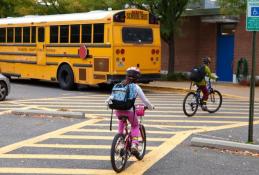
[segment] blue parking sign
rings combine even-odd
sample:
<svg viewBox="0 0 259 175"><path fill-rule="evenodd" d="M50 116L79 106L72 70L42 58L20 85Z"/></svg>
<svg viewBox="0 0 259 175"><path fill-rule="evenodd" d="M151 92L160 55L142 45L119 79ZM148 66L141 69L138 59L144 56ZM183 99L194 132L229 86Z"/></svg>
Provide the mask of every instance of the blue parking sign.
<svg viewBox="0 0 259 175"><path fill-rule="evenodd" d="M259 7L251 7L251 16L259 16Z"/></svg>
<svg viewBox="0 0 259 175"><path fill-rule="evenodd" d="M259 31L259 0L245 0L247 1L247 5L246 20L246 30L249 31Z"/></svg>

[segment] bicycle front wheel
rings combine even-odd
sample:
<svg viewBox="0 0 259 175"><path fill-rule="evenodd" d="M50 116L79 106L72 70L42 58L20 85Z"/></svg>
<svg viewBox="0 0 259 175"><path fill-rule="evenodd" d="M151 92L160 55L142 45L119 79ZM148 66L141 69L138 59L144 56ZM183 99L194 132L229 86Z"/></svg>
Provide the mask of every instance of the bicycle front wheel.
<svg viewBox="0 0 259 175"><path fill-rule="evenodd" d="M139 152L135 157L139 160L142 160L144 157L146 149L146 133L144 125L140 124L140 132L141 136L139 142L138 148Z"/></svg>
<svg viewBox="0 0 259 175"><path fill-rule="evenodd" d="M209 97L207 102L207 106L208 110L206 110L210 113L214 113L219 110L222 104L222 96L220 92L216 90L212 90L214 91L210 92Z"/></svg>
<svg viewBox="0 0 259 175"><path fill-rule="evenodd" d="M124 170L127 161L128 155L128 153L126 149L125 142L125 136L122 134L116 134L114 138L112 143L111 152L111 160L112 168L118 173Z"/></svg>
<svg viewBox="0 0 259 175"><path fill-rule="evenodd" d="M193 116L196 112L198 108L198 100L196 94L193 92L189 92L185 97L183 103L183 110L186 116L187 115L189 117Z"/></svg>

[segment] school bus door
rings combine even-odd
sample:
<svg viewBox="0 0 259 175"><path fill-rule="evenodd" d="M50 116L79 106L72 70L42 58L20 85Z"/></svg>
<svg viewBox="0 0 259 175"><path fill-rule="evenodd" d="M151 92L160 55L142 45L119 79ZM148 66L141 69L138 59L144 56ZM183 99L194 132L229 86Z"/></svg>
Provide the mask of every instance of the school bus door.
<svg viewBox="0 0 259 175"><path fill-rule="evenodd" d="M37 64L40 65L45 65L46 63L46 53L45 38L45 28L43 27L38 27L37 30L37 47L36 45L37 49Z"/></svg>

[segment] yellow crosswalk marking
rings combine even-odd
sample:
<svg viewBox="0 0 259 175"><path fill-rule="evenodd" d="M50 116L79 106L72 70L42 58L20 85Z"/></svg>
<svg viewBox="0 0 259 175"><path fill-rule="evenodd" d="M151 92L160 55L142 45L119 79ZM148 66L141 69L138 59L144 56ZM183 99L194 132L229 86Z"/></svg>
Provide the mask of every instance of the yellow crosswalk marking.
<svg viewBox="0 0 259 175"><path fill-rule="evenodd" d="M68 139L75 139L90 140L113 140L114 137L112 136L89 136L73 135L58 135L50 138ZM160 142L164 141L168 138L150 138L149 136L148 141L152 141L156 142L154 141Z"/></svg>
<svg viewBox="0 0 259 175"><path fill-rule="evenodd" d="M148 124L144 124L145 127L149 127L164 128L181 128L186 129L184 128L188 129L192 129L203 128L207 128L207 126L197 126L199 125L195 126L191 126L185 125L187 126L168 125L156 125ZM97 124L93 124L90 126L104 126L108 127L109 125L110 124L106 124L100 123L102 124L98 123L95 123Z"/></svg>
<svg viewBox="0 0 259 175"><path fill-rule="evenodd" d="M23 174L60 174L77 175L92 174L97 175L102 174L100 175L106 174L104 175L111 174L115 174L114 171L110 170L96 169L79 169L55 168L25 168L7 167L1 167L0 169L0 173Z"/></svg>
<svg viewBox="0 0 259 175"><path fill-rule="evenodd" d="M91 132L96 133L107 133L111 132L113 133L117 133L117 132L116 130L110 131L111 130L97 129L75 129L77 130L73 130L73 132L82 132L93 133ZM149 134L174 134L178 132L166 131L157 131L147 130L146 132Z"/></svg>
<svg viewBox="0 0 259 175"><path fill-rule="evenodd" d="M44 154L0 154L0 158L17 159L52 159L69 160L110 160L110 156L106 156L92 155L66 155Z"/></svg>
<svg viewBox="0 0 259 175"><path fill-rule="evenodd" d="M54 136L61 134L63 134L70 131L71 130L78 128L80 128L86 126L102 121L102 119L93 119L83 122L70 126L64 128L51 132L44 134L43 135L32 138L22 141L9 145L5 146L0 148L0 154L4 154L11 151L15 150L24 146L24 145L31 144L42 141Z"/></svg>
<svg viewBox="0 0 259 175"><path fill-rule="evenodd" d="M29 147L42 148L59 148L76 149L111 149L111 145L80 145L64 144L31 144L29 145L25 145L25 147ZM156 148L155 146L147 146L147 150L152 150Z"/></svg>
<svg viewBox="0 0 259 175"><path fill-rule="evenodd" d="M200 121L194 120L152 120L146 119L145 122L153 122L160 123L158 122L163 123L202 123L217 124L232 123L241 122L239 121L220 121L204 120L198 120ZM111 119L106 119L106 117L104 120L108 121Z"/></svg>

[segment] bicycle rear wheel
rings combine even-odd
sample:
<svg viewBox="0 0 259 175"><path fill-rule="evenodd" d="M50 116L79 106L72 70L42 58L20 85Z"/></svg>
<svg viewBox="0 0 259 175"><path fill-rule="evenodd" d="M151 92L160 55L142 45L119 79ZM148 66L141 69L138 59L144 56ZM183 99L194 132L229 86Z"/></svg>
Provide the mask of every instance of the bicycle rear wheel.
<svg viewBox="0 0 259 175"><path fill-rule="evenodd" d="M125 136L122 134L116 134L113 140L111 150L111 160L112 168L118 173L124 170L128 157L128 153L126 149L125 142Z"/></svg>
<svg viewBox="0 0 259 175"><path fill-rule="evenodd" d="M196 112L198 108L198 100L196 94L193 92L189 92L185 97L183 103L183 110L186 116L187 115L189 117L193 116Z"/></svg>
<svg viewBox="0 0 259 175"><path fill-rule="evenodd" d="M138 160L142 160L144 157L146 149L146 133L144 125L140 124L140 129L139 127L141 136L140 138L138 147L139 151L139 154L135 155L135 156Z"/></svg>
<svg viewBox="0 0 259 175"><path fill-rule="evenodd" d="M222 104L222 96L220 92L216 90L212 90L214 91L210 92L209 97L207 102L207 106L208 110L206 110L210 113L214 113L219 110Z"/></svg>

